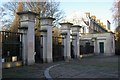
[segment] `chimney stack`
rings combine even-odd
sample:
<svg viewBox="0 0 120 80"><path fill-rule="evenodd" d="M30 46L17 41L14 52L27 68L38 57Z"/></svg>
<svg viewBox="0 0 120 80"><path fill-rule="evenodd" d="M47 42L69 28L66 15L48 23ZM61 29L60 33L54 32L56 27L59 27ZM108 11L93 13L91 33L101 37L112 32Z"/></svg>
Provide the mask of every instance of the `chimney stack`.
<svg viewBox="0 0 120 80"><path fill-rule="evenodd" d="M110 31L110 26L111 22L110 24L109 20L107 20L107 27Z"/></svg>

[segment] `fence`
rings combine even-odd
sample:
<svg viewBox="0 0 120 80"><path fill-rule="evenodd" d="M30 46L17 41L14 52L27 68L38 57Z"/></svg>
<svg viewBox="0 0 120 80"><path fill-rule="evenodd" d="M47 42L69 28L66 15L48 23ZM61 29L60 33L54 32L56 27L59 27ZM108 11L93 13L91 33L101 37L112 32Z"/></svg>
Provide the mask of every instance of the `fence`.
<svg viewBox="0 0 120 80"><path fill-rule="evenodd" d="M53 61L63 60L63 54L64 50L63 52L64 46L62 44L63 37L53 37Z"/></svg>
<svg viewBox="0 0 120 80"><path fill-rule="evenodd" d="M87 41L81 41L80 44L80 54L87 54L94 53L94 47L92 42L90 41L85 42Z"/></svg>
<svg viewBox="0 0 120 80"><path fill-rule="evenodd" d="M22 38L22 33L18 33L6 31L0 31L0 35L2 43L2 56L3 62L8 62L17 61L21 61L22 59L22 43L21 36Z"/></svg>
<svg viewBox="0 0 120 80"><path fill-rule="evenodd" d="M0 31L0 35L2 42L2 57L4 60L4 62L21 61L22 61L22 33L18 33L6 31ZM52 48L53 54L53 61L63 60L64 57L63 56L64 50L63 52L64 48L64 47L62 43L63 37L52 37L53 41L53 50ZM43 36L35 36L35 53L36 51L35 57L35 61L38 62L43 62L42 58L43 46L42 48L43 40ZM89 43L87 43L83 46L84 45L80 45L80 54L85 54L94 53L94 46ZM74 57L73 52L73 48L71 43L71 57L75 58ZM16 57L16 60L13 60L13 57Z"/></svg>
<svg viewBox="0 0 120 80"><path fill-rule="evenodd" d="M52 51L53 55L53 61L56 61L64 59L63 58L63 50L64 46L62 44L62 39L64 38L60 37L52 37L53 41L53 48L52 49L53 53ZM42 63L43 61L42 55L43 49L43 45L42 47L43 41L43 37L42 34L39 38L39 36L35 36L35 53L36 51L35 58L35 62L38 63Z"/></svg>
<svg viewBox="0 0 120 80"><path fill-rule="evenodd" d="M43 44L43 36L42 35L40 36L35 36L35 53L36 51L35 58L35 62L38 63L42 63L43 61L42 57L43 47L42 42Z"/></svg>

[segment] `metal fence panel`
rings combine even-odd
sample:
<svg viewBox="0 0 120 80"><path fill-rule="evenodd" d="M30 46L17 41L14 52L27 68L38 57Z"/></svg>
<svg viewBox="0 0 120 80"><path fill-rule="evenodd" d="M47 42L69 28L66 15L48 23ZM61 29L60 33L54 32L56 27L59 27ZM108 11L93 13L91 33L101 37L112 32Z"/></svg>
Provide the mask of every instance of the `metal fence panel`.
<svg viewBox="0 0 120 80"><path fill-rule="evenodd" d="M62 39L64 38L60 37L53 37L53 61L56 61L63 60L63 51L64 53L63 49L64 51L64 46L62 44Z"/></svg>
<svg viewBox="0 0 120 80"><path fill-rule="evenodd" d="M23 60L22 59L22 43L21 36L22 38L22 33L11 32L7 31L0 31L0 35L2 36L0 36L2 40L2 58L5 59L5 62L12 62L12 60L13 62L12 57L16 57L15 56L17 57L17 61Z"/></svg>

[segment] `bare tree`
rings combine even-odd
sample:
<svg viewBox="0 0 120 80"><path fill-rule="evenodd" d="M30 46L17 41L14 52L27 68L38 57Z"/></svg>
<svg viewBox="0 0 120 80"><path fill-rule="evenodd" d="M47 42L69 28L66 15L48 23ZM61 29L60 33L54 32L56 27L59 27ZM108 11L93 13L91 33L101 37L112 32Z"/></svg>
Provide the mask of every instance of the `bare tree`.
<svg viewBox="0 0 120 80"><path fill-rule="evenodd" d="M63 21L64 22L70 22L74 24L81 25L82 19L82 17L78 11L72 11L70 15L66 16Z"/></svg>
<svg viewBox="0 0 120 80"><path fill-rule="evenodd" d="M60 3L58 2L52 1L54 0L50 1L46 0L44 2L40 1L42 2L22 2L23 6L23 11L29 11L27 10L35 12L39 14L37 17L38 17L36 20L36 27L35 25L36 29L40 28L40 22L39 18L42 17L52 17L56 19L54 23L57 24L59 20L60 22L61 18L62 20L63 14L62 15L63 11L59 9L59 7ZM17 16L15 16L16 14L17 8L19 7L18 4L18 2L7 2L9 3L5 3L3 6L5 10L6 9L12 12L13 15L10 15L11 18L12 16L12 18ZM14 19L13 22L14 24Z"/></svg>
<svg viewBox="0 0 120 80"><path fill-rule="evenodd" d="M13 32L18 32L18 27L20 24L19 25L20 17L15 13L15 17L12 24L11 25L10 30ZM15 12L20 12L23 11L23 4L24 3L20 2L19 1L18 6Z"/></svg>
<svg viewBox="0 0 120 80"><path fill-rule="evenodd" d="M115 23L116 22L117 23L115 31L115 36L116 40L115 38L116 44L116 54L119 54L120 55L119 51L120 53L120 0L116 0L118 1L115 1L112 9L113 13L113 18Z"/></svg>
<svg viewBox="0 0 120 80"><path fill-rule="evenodd" d="M10 13L8 14L11 15L11 12L7 11L1 4L0 7L0 26L2 29L4 26L7 30L10 26L9 24L11 23L11 19L13 19L6 14ZM7 18L8 17L10 18Z"/></svg>
<svg viewBox="0 0 120 80"><path fill-rule="evenodd" d="M119 24L120 22L120 0L116 0L115 2L114 0L113 7L111 9L113 13L113 21Z"/></svg>

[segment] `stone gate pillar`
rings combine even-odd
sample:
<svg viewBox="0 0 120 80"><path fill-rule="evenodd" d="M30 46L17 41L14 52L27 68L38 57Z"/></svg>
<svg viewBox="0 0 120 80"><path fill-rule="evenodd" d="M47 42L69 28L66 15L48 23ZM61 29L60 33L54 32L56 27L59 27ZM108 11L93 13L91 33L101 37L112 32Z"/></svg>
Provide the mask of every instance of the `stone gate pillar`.
<svg viewBox="0 0 120 80"><path fill-rule="evenodd" d="M2 79L2 32L0 32L0 80Z"/></svg>
<svg viewBox="0 0 120 80"><path fill-rule="evenodd" d="M71 41L70 36L70 27L74 24L70 23L60 23L61 27L61 33L64 38L64 43L63 41L64 47L64 59L66 60L70 60L71 58L71 44L70 39Z"/></svg>
<svg viewBox="0 0 120 80"><path fill-rule="evenodd" d="M77 25L73 25L71 28L72 32L72 41L73 49L74 53L73 51L74 55L74 58L79 58L80 56L80 42L79 41L80 35L79 31L80 31L81 26Z"/></svg>
<svg viewBox="0 0 120 80"><path fill-rule="evenodd" d="M52 27L53 25L52 24L55 19L50 17L42 17L41 19L40 17L41 26L41 30L40 28L41 34L42 36L43 34L43 46L42 44L43 48L43 52L42 54L43 60L43 62L52 62L53 61L52 50Z"/></svg>
<svg viewBox="0 0 120 80"><path fill-rule="evenodd" d="M26 55L27 51L27 34L28 28L26 27L20 27L18 28L20 33L22 33L22 57L23 65L27 65L27 53Z"/></svg>
<svg viewBox="0 0 120 80"><path fill-rule="evenodd" d="M20 16L20 29L19 27L20 31L20 32L24 33L22 38L22 42L23 50L22 48L23 52L22 55L23 59L23 63L29 65L34 64L35 60L34 58L35 52L35 48L34 50L35 46L34 48L35 44L35 28L34 30L35 24L35 18L37 14L33 12L27 11L23 11L25 12L20 12L16 13Z"/></svg>
<svg viewBox="0 0 120 80"><path fill-rule="evenodd" d="M98 46L97 41L97 37L93 37L95 36L93 34L92 40L94 47L94 54L97 55L98 55Z"/></svg>

